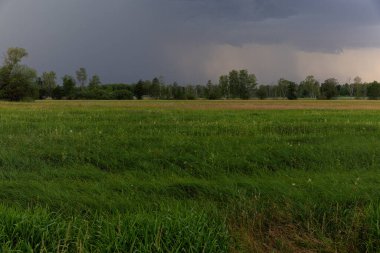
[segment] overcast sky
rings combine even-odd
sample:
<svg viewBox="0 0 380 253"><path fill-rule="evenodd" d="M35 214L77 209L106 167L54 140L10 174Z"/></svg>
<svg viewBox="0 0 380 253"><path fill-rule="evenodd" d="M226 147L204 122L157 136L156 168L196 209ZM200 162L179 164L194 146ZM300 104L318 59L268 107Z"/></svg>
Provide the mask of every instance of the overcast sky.
<svg viewBox="0 0 380 253"><path fill-rule="evenodd" d="M285 78L300 82L306 75L313 74L320 80L335 76L343 83L359 74L365 81L380 80L380 1L376 0L106 0L0 0L0 50L3 54L8 47L25 47L30 54L26 62L40 72L54 69L61 77L65 74L74 74L79 67L86 67L90 74L98 73L104 82L133 82L139 79L150 79L156 76L163 76L168 82L177 81L183 84L192 82L205 83L209 79L217 81L218 77L232 69L246 69L257 75L260 83L274 83L280 78Z"/></svg>

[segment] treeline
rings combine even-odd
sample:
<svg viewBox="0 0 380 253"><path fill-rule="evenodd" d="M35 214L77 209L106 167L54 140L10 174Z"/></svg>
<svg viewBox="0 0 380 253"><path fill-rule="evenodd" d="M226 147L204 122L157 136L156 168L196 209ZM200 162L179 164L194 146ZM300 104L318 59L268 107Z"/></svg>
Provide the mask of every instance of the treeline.
<svg viewBox="0 0 380 253"><path fill-rule="evenodd" d="M81 68L75 73L75 77L67 74L62 78L62 82L58 83L56 73L52 71L46 72L39 76L35 70L21 63L28 54L24 48L9 48L4 58L4 62L0 69L0 99L5 99L13 101L51 98L56 99L88 99L111 100L144 99L144 98L157 99L189 100L194 99L249 99L253 98L264 99L268 98L295 99L301 98L322 99L331 99L337 97L350 97L375 99L380 98L380 85L377 81L370 83L363 83L359 77L355 78L352 83L340 84L333 77L320 84L313 76L309 76L299 84L285 79L280 79L276 85L258 85L256 76L245 70L232 70L226 75L220 76L219 82L215 84L209 81L204 85L181 85L177 83L167 84L160 78L154 78L150 80L141 80L133 84L103 84L98 75L94 75L89 78L85 68Z"/></svg>
<svg viewBox="0 0 380 253"><path fill-rule="evenodd" d="M260 85L257 89L255 93L258 99L275 98L291 99L290 100L301 98L320 99L331 99L339 97L364 98L375 99L380 98L380 84L376 81L369 83L363 83L360 77L355 77L353 81L341 85L335 78L326 79L323 83L319 83L312 75L306 77L306 79L298 84L289 80L281 79L278 81L277 85Z"/></svg>

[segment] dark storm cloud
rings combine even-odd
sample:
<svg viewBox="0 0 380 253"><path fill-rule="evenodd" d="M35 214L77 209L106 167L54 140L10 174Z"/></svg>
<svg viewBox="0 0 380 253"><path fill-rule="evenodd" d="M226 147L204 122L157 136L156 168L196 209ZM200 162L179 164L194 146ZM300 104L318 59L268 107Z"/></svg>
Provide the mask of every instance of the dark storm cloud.
<svg viewBox="0 0 380 253"><path fill-rule="evenodd" d="M347 48L380 47L379 20L379 3L374 0L195 0L67 0L20 0L0 1L0 50L4 51L11 46L21 46L27 48L31 55L28 62L41 71L55 69L59 74L72 73L80 66L85 66L92 73L96 72L102 76L105 81L134 81L140 78L150 78L156 75L163 75L171 80L176 79L180 81L201 81L213 77L206 76L201 71L198 63L207 59L214 46L228 44L239 47L246 44L287 45L303 51L338 53Z"/></svg>
<svg viewBox="0 0 380 253"><path fill-rule="evenodd" d="M357 47L376 46L380 45L379 35L369 33L368 28L379 24L379 4L371 0L358 1L354 0L321 0L317 1L311 0L269 0L251 1L245 0L229 1L206 0L202 1L188 1L201 8L192 10L198 13L190 22L195 25L201 27L200 30L207 29L205 33L218 42L225 42L237 45L254 42L265 44L288 43L304 50L336 52L345 47Z"/></svg>

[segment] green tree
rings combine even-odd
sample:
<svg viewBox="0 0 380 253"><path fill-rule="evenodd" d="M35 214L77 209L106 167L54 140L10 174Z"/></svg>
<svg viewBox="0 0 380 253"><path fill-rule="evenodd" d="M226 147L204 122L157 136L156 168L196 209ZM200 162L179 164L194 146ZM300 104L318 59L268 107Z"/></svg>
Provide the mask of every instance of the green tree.
<svg viewBox="0 0 380 253"><path fill-rule="evenodd" d="M366 91L367 93L366 85L363 83L361 78L357 76L357 77L354 78L354 83L352 84L353 88L353 94L356 98L365 97L367 96Z"/></svg>
<svg viewBox="0 0 380 253"><path fill-rule="evenodd" d="M299 92L300 96L310 98L317 98L320 94L320 85L318 81L311 75L310 75L306 77L305 80L300 83L299 88Z"/></svg>
<svg viewBox="0 0 380 253"><path fill-rule="evenodd" d="M59 86L56 86L53 90L52 94L52 98L54 99L58 99L58 100L62 99L65 95L65 93L63 87Z"/></svg>
<svg viewBox="0 0 380 253"><path fill-rule="evenodd" d="M338 94L337 88L338 82L335 78L330 78L326 80L322 83L321 88L321 98L328 99L332 99L332 98L337 96Z"/></svg>
<svg viewBox="0 0 380 253"><path fill-rule="evenodd" d="M72 99L74 95L76 83L74 78L73 77L69 75L65 75L63 78L63 92L65 97L69 99Z"/></svg>
<svg viewBox="0 0 380 253"><path fill-rule="evenodd" d="M10 77L9 84L5 88L5 93L7 98L12 101L18 101L28 99L26 100L34 99L38 98L38 89L36 84L37 72L33 69L25 65L16 64L12 70Z"/></svg>
<svg viewBox="0 0 380 253"><path fill-rule="evenodd" d="M287 89L286 96L289 100L295 100L299 97L297 95L298 89L297 84L293 82L290 82L288 85Z"/></svg>
<svg viewBox="0 0 380 253"><path fill-rule="evenodd" d="M26 50L22 48L9 48L4 58L4 63L0 70L0 88L2 89L2 93L1 97L14 101L17 101L25 99L33 99L38 97L38 89L36 84L37 76L36 71L32 69L25 65L21 65L21 62L24 57L29 56Z"/></svg>
<svg viewBox="0 0 380 253"><path fill-rule="evenodd" d="M82 89L84 87L87 81L87 72L85 68L81 67L77 72L76 70L76 77Z"/></svg>
<svg viewBox="0 0 380 253"><path fill-rule="evenodd" d="M211 80L210 79L206 85L206 93L207 99L213 100L220 99L222 95L220 90L220 86L212 84Z"/></svg>
<svg viewBox="0 0 380 253"><path fill-rule="evenodd" d="M279 79L277 87L277 88L279 95L281 98L285 98L286 97L289 83L289 81L283 78Z"/></svg>
<svg viewBox="0 0 380 253"><path fill-rule="evenodd" d="M137 99L141 100L144 95L145 95L145 91L144 82L141 80L139 80L137 84L135 86L134 93Z"/></svg>
<svg viewBox="0 0 380 253"><path fill-rule="evenodd" d="M221 75L219 79L219 86L221 93L222 97L226 98L230 98L231 97L229 83L229 79L228 75Z"/></svg>
<svg viewBox="0 0 380 253"><path fill-rule="evenodd" d="M256 92L257 97L262 100L267 98L268 96L268 90L266 86L264 85L260 85Z"/></svg>
<svg viewBox="0 0 380 253"><path fill-rule="evenodd" d="M90 78L89 83L89 88L91 89L95 89L99 88L101 84L100 77L98 75L94 75Z"/></svg>
<svg viewBox="0 0 380 253"><path fill-rule="evenodd" d="M370 83L367 88L367 96L371 99L379 99L380 97L380 83L379 83L375 81L371 83Z"/></svg>
<svg viewBox="0 0 380 253"><path fill-rule="evenodd" d="M186 92L184 87L177 84L179 83L175 82L174 82L171 88L172 90L173 98L176 100L181 100L186 99Z"/></svg>
<svg viewBox="0 0 380 253"><path fill-rule="evenodd" d="M49 71L51 72L44 72L42 75L41 81L42 83L42 89L47 93L45 94L49 97L52 97L52 93L54 89L56 86L56 73L53 71Z"/></svg>
<svg viewBox="0 0 380 253"><path fill-rule="evenodd" d="M228 76L221 76L219 82L219 87L223 96L228 97L246 99L250 98L253 95L256 84L256 76L253 74L249 74L247 70L231 70Z"/></svg>
<svg viewBox="0 0 380 253"><path fill-rule="evenodd" d="M12 67L18 64L22 61L22 59L28 56L28 52L23 48L13 47L8 49L6 54L4 58L4 65L7 66L12 66Z"/></svg>
<svg viewBox="0 0 380 253"><path fill-rule="evenodd" d="M229 72L228 81L229 79L229 91L232 98L236 98L239 97L239 85L240 81L239 77L239 73L237 70L233 70Z"/></svg>
<svg viewBox="0 0 380 253"><path fill-rule="evenodd" d="M189 85L185 87L186 99L191 100L193 100L197 98L196 91L195 87L191 85Z"/></svg>
<svg viewBox="0 0 380 253"><path fill-rule="evenodd" d="M161 86L159 78L155 77L152 81L150 86L149 89L149 93L150 97L157 99L160 97L160 86Z"/></svg>
<svg viewBox="0 0 380 253"><path fill-rule="evenodd" d="M252 96L254 89L256 85L256 76L253 74L249 74L247 70L240 70L239 73L239 79L238 94L241 99L248 99Z"/></svg>

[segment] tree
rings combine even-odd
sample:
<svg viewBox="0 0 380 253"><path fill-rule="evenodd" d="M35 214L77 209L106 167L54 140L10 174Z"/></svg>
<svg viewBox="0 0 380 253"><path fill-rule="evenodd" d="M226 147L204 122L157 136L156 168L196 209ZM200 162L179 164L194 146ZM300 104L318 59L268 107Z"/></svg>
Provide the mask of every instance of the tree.
<svg viewBox="0 0 380 253"><path fill-rule="evenodd" d="M28 56L28 55L27 51L23 48L19 48L15 47L17 48L10 48L8 49L6 54L4 57L4 63L0 70L0 88L4 88L9 84L10 80L10 76L13 69L16 65L20 64L23 58Z"/></svg>
<svg viewBox="0 0 380 253"><path fill-rule="evenodd" d="M76 76L79 83L82 89L85 85L87 80L87 72L85 68L81 67L77 72L76 70Z"/></svg>
<svg viewBox="0 0 380 253"><path fill-rule="evenodd" d="M322 97L320 98L331 99L339 94L338 93L337 88L338 82L335 78L330 78L326 80L325 81L321 86L321 93Z"/></svg>
<svg viewBox="0 0 380 253"><path fill-rule="evenodd" d="M9 48L4 58L4 64L0 70L0 87L3 91L2 97L8 99L12 101L17 101L25 99L34 99L38 97L38 91L36 83L37 75L35 70L25 65L21 65L22 59L28 55L27 51L22 48Z"/></svg>
<svg viewBox="0 0 380 253"><path fill-rule="evenodd" d="M264 85L260 85L256 93L257 97L262 100L268 97L267 87Z"/></svg>
<svg viewBox="0 0 380 253"><path fill-rule="evenodd" d="M4 65L7 66L12 66L12 67L20 63L22 59L28 56L28 52L23 48L13 47L15 48L10 48L8 49L5 57L4 58Z"/></svg>
<svg viewBox="0 0 380 253"><path fill-rule="evenodd" d="M283 78L282 78L280 79L279 80L277 86L277 90L279 91L280 97L285 98L286 96L289 83L289 81Z"/></svg>
<svg viewBox="0 0 380 253"><path fill-rule="evenodd" d="M296 100L298 98L297 93L297 88L298 88L296 84L294 82L290 82L288 85L287 89L286 96L289 100Z"/></svg>
<svg viewBox="0 0 380 253"><path fill-rule="evenodd" d="M51 72L44 72L41 79L42 85L43 90L46 91L46 95L49 97L52 97L52 93L54 89L56 86L56 73L53 71L49 71Z"/></svg>
<svg viewBox="0 0 380 253"><path fill-rule="evenodd" d="M366 97L367 94L365 93L367 92L366 85L362 83L362 79L358 76L354 78L354 83L352 84L353 88L353 93L356 98L365 97Z"/></svg>
<svg viewBox="0 0 380 253"><path fill-rule="evenodd" d="M339 90L339 96L352 96L350 84L349 83L345 83L345 84L338 87L341 87L337 90Z"/></svg>
<svg viewBox="0 0 380 253"><path fill-rule="evenodd" d="M53 90L52 94L52 98L54 99L58 99L58 100L62 99L65 95L63 87L59 86L56 86Z"/></svg>
<svg viewBox="0 0 380 253"><path fill-rule="evenodd" d="M185 88L182 86L178 85L178 83L176 82L174 82L171 88L172 89L173 99L177 100L181 100L186 99Z"/></svg>
<svg viewBox="0 0 380 253"><path fill-rule="evenodd" d="M219 88L221 92L224 97L228 97L246 99L250 98L253 94L254 89L256 85L256 76L253 74L249 74L247 70L231 70L228 76L221 76L219 82Z"/></svg>
<svg viewBox="0 0 380 253"><path fill-rule="evenodd" d="M252 96L254 88L255 88L256 84L256 76L253 74L249 74L247 70L240 70L239 73L239 80L238 93L240 98L243 99L248 99Z"/></svg>
<svg viewBox="0 0 380 253"><path fill-rule="evenodd" d="M226 98L230 98L231 94L230 93L229 80L228 75L221 75L219 79L219 86L221 93L222 97Z"/></svg>
<svg viewBox="0 0 380 253"><path fill-rule="evenodd" d="M93 75L90 80L89 83L89 87L90 89L94 89L99 88L99 87L101 84L100 77L97 75Z"/></svg>
<svg viewBox="0 0 380 253"><path fill-rule="evenodd" d="M150 97L157 99L160 97L160 86L161 86L159 78L155 77L152 81L150 86L149 89L149 93Z"/></svg>
<svg viewBox="0 0 380 253"><path fill-rule="evenodd" d="M133 99L133 94L130 90L124 89L120 89L122 90L116 90L112 93L112 97L113 99L122 100L129 100Z"/></svg>
<svg viewBox="0 0 380 253"><path fill-rule="evenodd" d="M139 80L137 84L135 86L134 93L137 99L141 100L143 96L144 94L145 96L144 86L144 82L141 80Z"/></svg>
<svg viewBox="0 0 380 253"><path fill-rule="evenodd" d="M73 77L69 75L65 75L63 78L63 92L65 97L70 99L73 98L75 90L76 83L74 78Z"/></svg>
<svg viewBox="0 0 380 253"><path fill-rule="evenodd" d="M232 98L236 98L239 97L239 84L240 82L239 77L239 73L237 70L233 70L229 72L229 78L228 76L229 84L229 91Z"/></svg>
<svg viewBox="0 0 380 253"><path fill-rule="evenodd" d="M213 100L220 99L221 97L221 92L219 86L220 88L220 86L212 84L211 80L210 79L206 85L206 93L207 99Z"/></svg>
<svg viewBox="0 0 380 253"><path fill-rule="evenodd" d="M315 98L319 96L320 94L320 86L318 81L311 75L310 75L306 77L305 80L300 83L299 88L299 93L302 97Z"/></svg>
<svg viewBox="0 0 380 253"><path fill-rule="evenodd" d="M371 99L379 99L380 97L380 83L379 83L375 81L373 82L368 85L367 92L367 96Z"/></svg>
<svg viewBox="0 0 380 253"><path fill-rule="evenodd" d="M194 86L190 85L186 86L185 89L186 99L191 100L193 100L197 98L196 93L196 88Z"/></svg>
<svg viewBox="0 0 380 253"><path fill-rule="evenodd" d="M18 101L28 99L26 100L34 99L38 98L38 90L36 84L37 72L33 69L25 65L16 64L11 72L9 84L5 88L5 93L7 98L12 101Z"/></svg>

